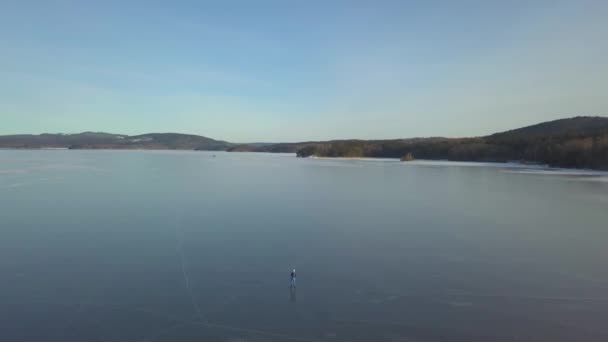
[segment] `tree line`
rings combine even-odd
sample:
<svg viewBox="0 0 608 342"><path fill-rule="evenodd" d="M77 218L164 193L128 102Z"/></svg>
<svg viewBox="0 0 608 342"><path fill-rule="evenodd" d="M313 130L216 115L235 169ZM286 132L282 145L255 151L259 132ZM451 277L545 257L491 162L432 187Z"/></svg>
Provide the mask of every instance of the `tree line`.
<svg viewBox="0 0 608 342"><path fill-rule="evenodd" d="M544 164L556 167L602 169L608 170L608 118L574 118L548 123L544 128L541 124L518 130L476 138L437 138L365 141L361 140L351 140L311 143L297 150L297 156L302 157L314 156L323 157L356 157L420 159L486 162L498 162L517 161ZM581 120L585 120L585 126L581 128ZM577 129L568 129L569 125Z"/></svg>

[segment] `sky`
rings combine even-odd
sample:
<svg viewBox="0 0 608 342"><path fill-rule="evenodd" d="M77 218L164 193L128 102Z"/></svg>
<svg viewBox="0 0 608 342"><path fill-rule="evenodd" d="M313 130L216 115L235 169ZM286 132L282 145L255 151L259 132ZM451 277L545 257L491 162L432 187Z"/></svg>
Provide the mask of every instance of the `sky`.
<svg viewBox="0 0 608 342"><path fill-rule="evenodd" d="M234 142L272 142L354 138L371 139L440 136L453 137L482 135L545 121L579 115L608 116L608 1L431 1L315 1L201 1L4 1L0 1L0 134L99 131L126 134L157 132L191 133Z"/></svg>

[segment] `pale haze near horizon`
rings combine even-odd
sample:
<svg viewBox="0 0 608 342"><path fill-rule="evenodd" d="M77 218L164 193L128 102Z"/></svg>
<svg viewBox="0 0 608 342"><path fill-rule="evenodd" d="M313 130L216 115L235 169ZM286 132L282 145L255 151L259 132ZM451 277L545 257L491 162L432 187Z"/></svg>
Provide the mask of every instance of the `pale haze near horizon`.
<svg viewBox="0 0 608 342"><path fill-rule="evenodd" d="M605 60L608 53L608 1L452 2L347 1L267 2L232 1L212 4L198 1L160 4L139 3L50 1L46 2L10 1L0 3L0 134L97 131L127 134L154 132L176 132L198 134L229 141L294 141L351 138L392 138L426 136L477 136L568 116L608 114L608 66Z"/></svg>

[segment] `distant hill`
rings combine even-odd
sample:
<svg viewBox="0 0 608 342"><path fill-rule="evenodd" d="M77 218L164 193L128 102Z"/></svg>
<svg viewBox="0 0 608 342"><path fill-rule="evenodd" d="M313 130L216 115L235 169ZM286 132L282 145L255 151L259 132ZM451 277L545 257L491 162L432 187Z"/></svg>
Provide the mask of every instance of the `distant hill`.
<svg viewBox="0 0 608 342"><path fill-rule="evenodd" d="M51 134L29 135L12 135L0 136L0 148L58 148L81 149L149 149L194 150L225 150L233 145L224 141L220 141L197 135L193 135L172 133L154 133L132 136L117 134L113 134L98 132L84 132L76 134Z"/></svg>
<svg viewBox="0 0 608 342"><path fill-rule="evenodd" d="M517 129L507 131L490 135L488 138L493 140L506 139L526 139L544 137L574 137L593 136L608 132L608 118L604 117L588 117L580 116L576 117L556 120L537 124Z"/></svg>
<svg viewBox="0 0 608 342"><path fill-rule="evenodd" d="M483 137L467 138L442 138L368 141L354 140L319 142L306 145L297 151L297 155L301 157L315 156L324 157L377 157L415 159L498 162L517 161L545 164L558 167L590 168L595 169L608 169L608 117L576 117L547 122Z"/></svg>
<svg viewBox="0 0 608 342"><path fill-rule="evenodd" d="M498 162L515 161L544 164L559 167L587 168L608 170L608 117L575 117L547 122L481 137L463 138L443 138L439 137L383 140L348 140L314 141L291 143L267 143L235 144L196 135L169 133L152 133L133 136L95 132L87 132L76 134L53 134L0 136L0 148L58 148L81 149L161 149L184 150L224 150L234 152L272 152L295 153L300 157L316 156L321 157L343 157L400 158L405 161L415 159Z"/></svg>

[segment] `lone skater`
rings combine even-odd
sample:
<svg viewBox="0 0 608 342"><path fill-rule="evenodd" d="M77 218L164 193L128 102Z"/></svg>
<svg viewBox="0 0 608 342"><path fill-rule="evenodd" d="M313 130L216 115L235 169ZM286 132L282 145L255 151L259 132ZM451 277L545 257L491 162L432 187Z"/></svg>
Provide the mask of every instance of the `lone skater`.
<svg viewBox="0 0 608 342"><path fill-rule="evenodd" d="M291 279L290 286L292 287L296 287L296 271L294 268L291 273Z"/></svg>

